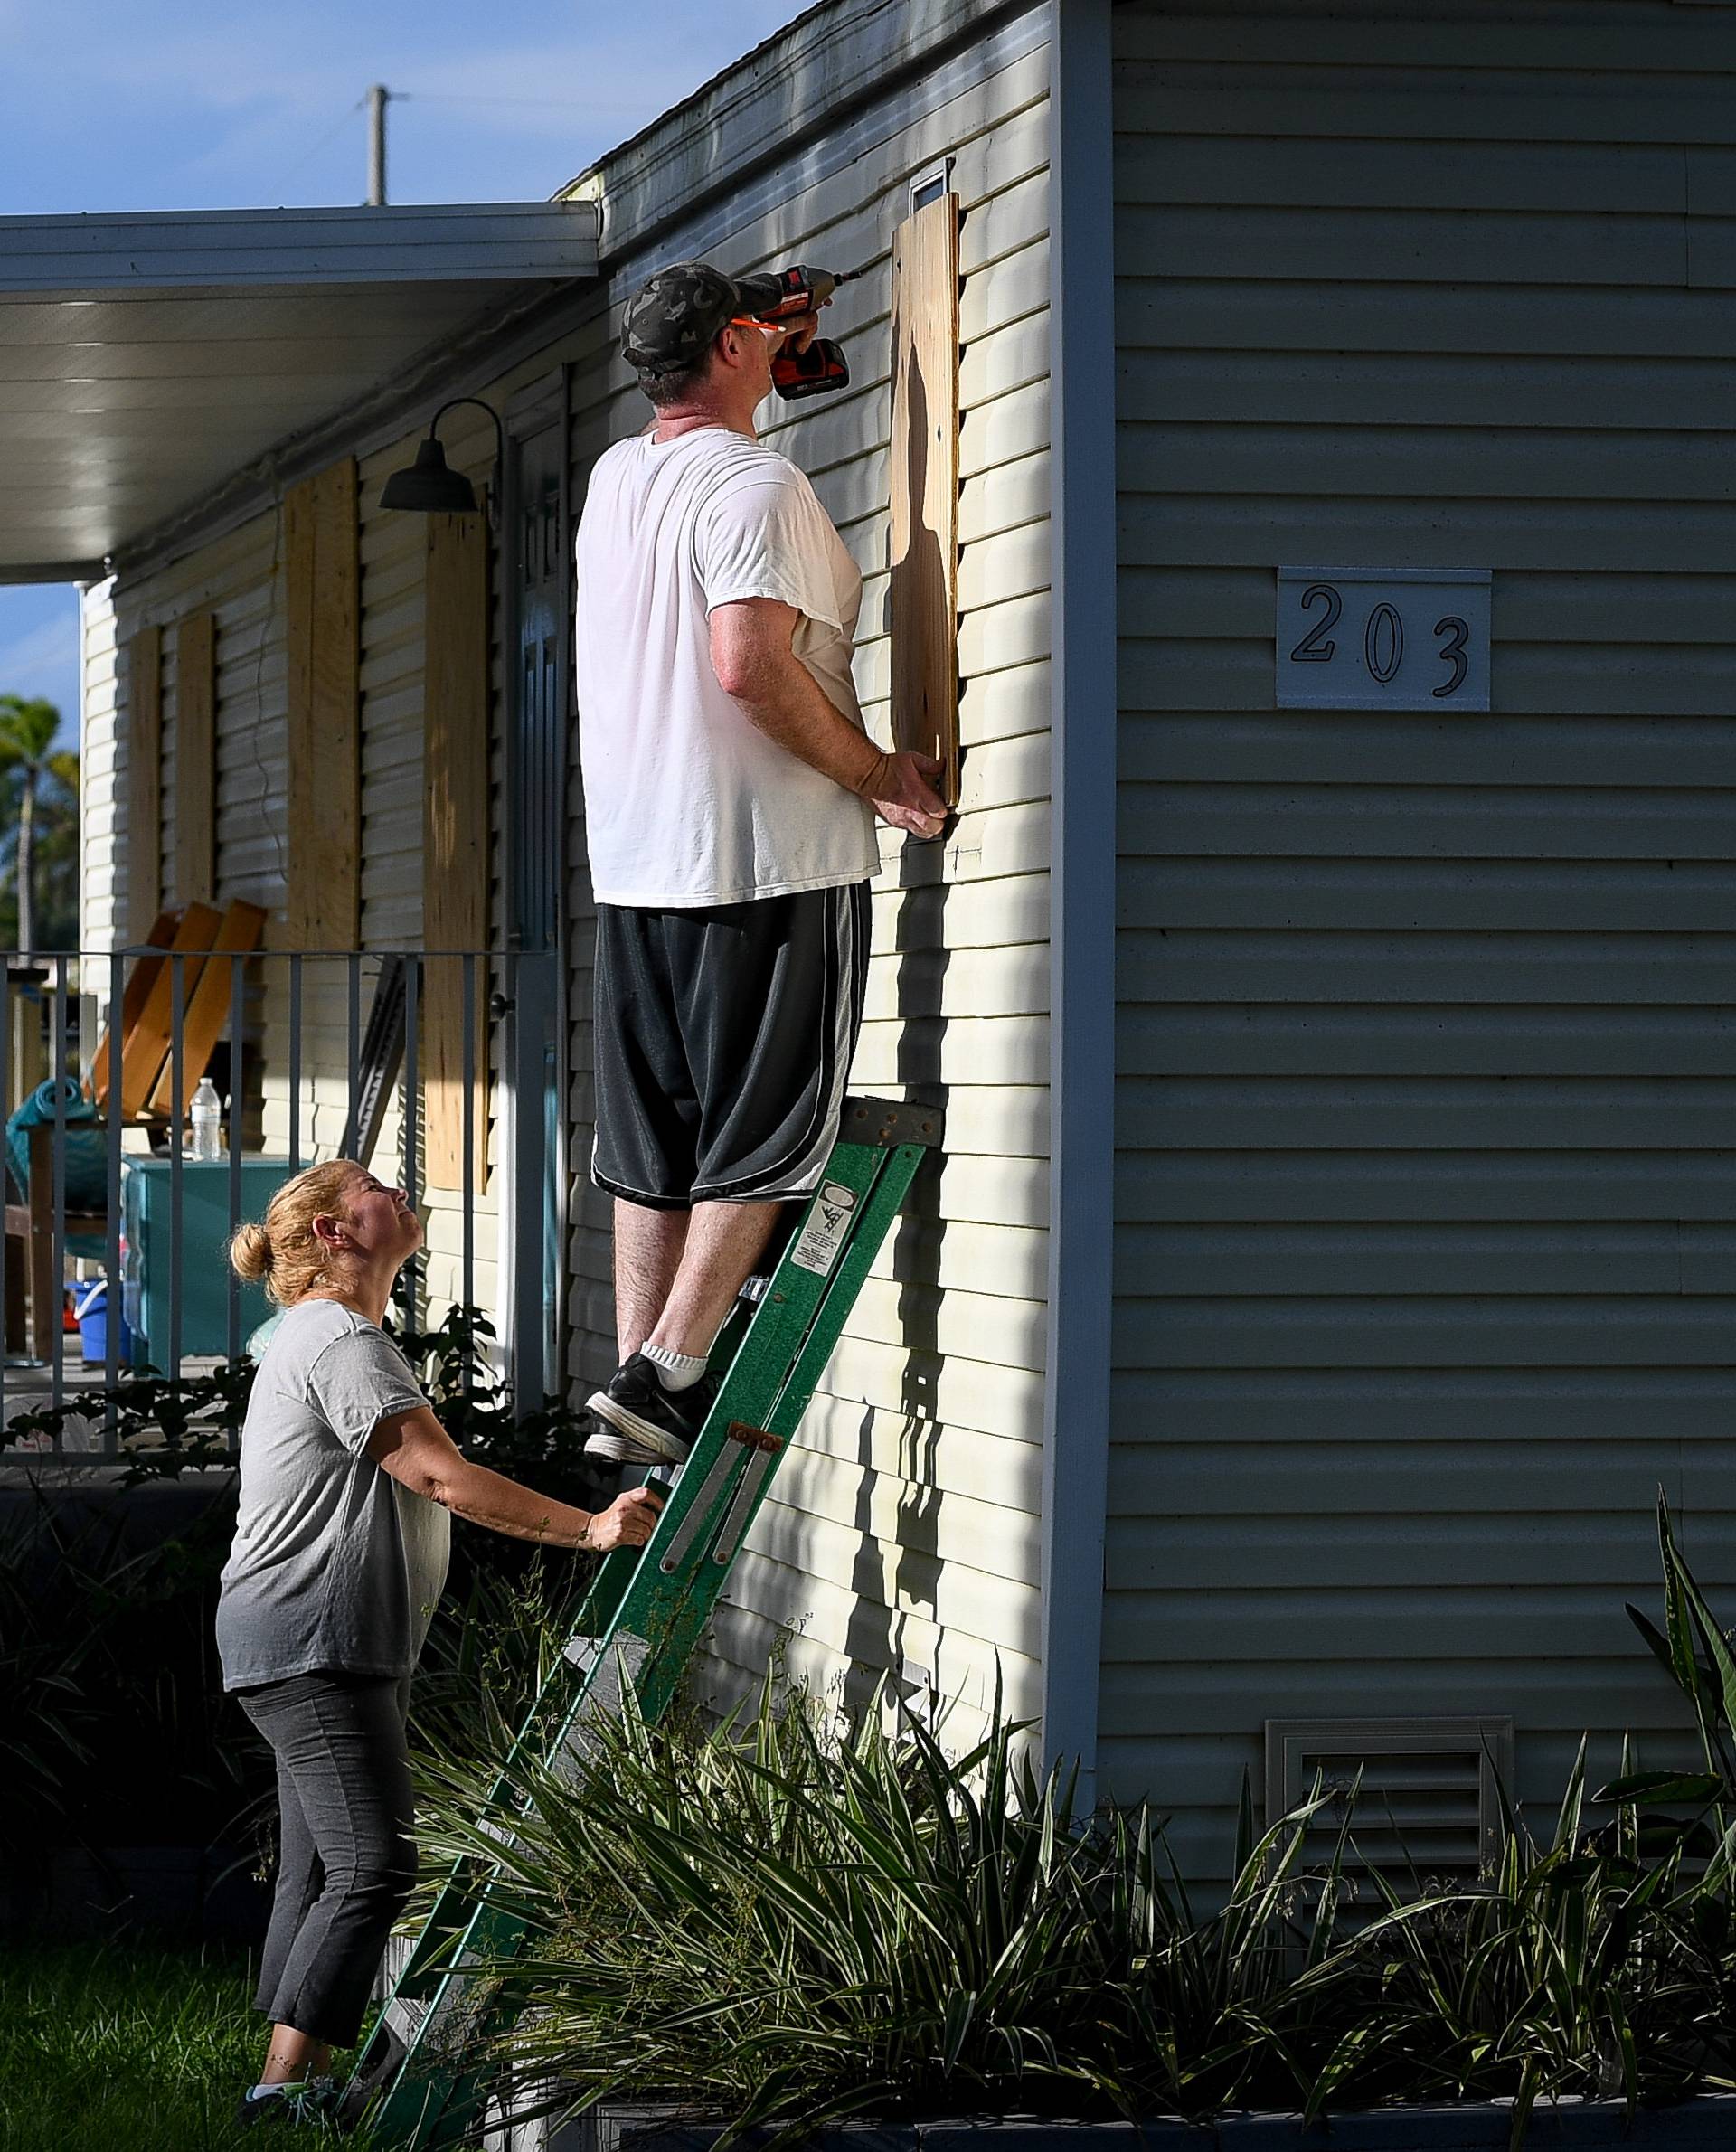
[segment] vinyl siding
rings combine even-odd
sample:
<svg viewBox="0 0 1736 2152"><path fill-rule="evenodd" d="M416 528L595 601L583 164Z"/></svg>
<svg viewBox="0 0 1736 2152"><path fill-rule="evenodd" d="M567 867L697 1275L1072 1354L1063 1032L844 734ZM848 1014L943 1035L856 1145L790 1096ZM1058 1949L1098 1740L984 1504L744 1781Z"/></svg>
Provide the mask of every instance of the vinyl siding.
<svg viewBox="0 0 1736 2152"><path fill-rule="evenodd" d="M882 835L873 901L875 953L852 1089L947 1102L948 1144L871 1279L729 1584L698 1678L702 1693L724 1700L756 1682L781 1642L789 1670L857 1694L880 1669L920 1668L954 1704L947 1739L974 1741L1002 1665L1010 1712L1035 1703L1047 1180L1048 343L1046 49L1037 46L920 118L901 123L899 99L875 109L874 142L844 170L746 214L708 204L705 235L661 231L656 250L611 263L615 306L660 262L695 250L740 270L793 260L870 269L828 311L854 376L845 392L800 407L767 406L765 436L806 468L864 575L855 673L870 731L887 737L890 241L916 173L949 152L962 211L959 627L963 798L942 853ZM588 1185L591 910L575 779L571 901L574 1119L573 1373L588 1383L615 1365L608 1203ZM609 312L574 385L574 505L597 453L646 421L648 408L614 350L618 313Z"/></svg>
<svg viewBox="0 0 1736 2152"><path fill-rule="evenodd" d="M161 626L163 702L162 837L165 896L174 898L175 784L176 713L175 623L207 609L215 616L217 681L215 813L219 902L245 898L280 918L285 901L283 732L286 678L281 564L275 548L275 516L258 516L213 543L125 579L113 577L87 591L82 608L85 714L92 731L87 750L111 759L114 780L86 798L83 945L106 949L124 923L127 833L119 823L117 789L127 769L125 649L135 631L148 623Z"/></svg>
<svg viewBox="0 0 1736 2152"><path fill-rule="evenodd" d="M116 801L125 779L125 687L118 692L116 650L146 621L163 625L164 768L163 812L165 889L174 894L175 623L194 610L211 608L217 619L217 901L243 898L268 910L267 960L253 967L247 1016L248 1045L259 1056L248 1081L250 1144L281 1156L288 1151L291 987L287 948L286 585L279 514L268 514L207 544L92 589L83 607L88 781L84 799L83 947L112 948L126 886L126 833L117 826ZM361 468L363 946L372 951L420 948L421 922L421 719L423 519L379 513L382 477L414 455L415 432L363 461ZM302 965L300 1142L304 1161L335 1155L348 1114L350 1089L347 967L310 955ZM462 1234L458 1192L423 1187L428 1296L432 1314L460 1292ZM475 1293L486 1311L498 1313L495 1193L480 1190L475 1208ZM492 428L486 444L460 425L448 434L455 466L493 464ZM402 1129L395 1101L383 1124L374 1163L382 1173L400 1169ZM376 967L363 966L360 1020L366 1026Z"/></svg>
<svg viewBox="0 0 1736 2152"><path fill-rule="evenodd" d="M1711 388L1731 355L1726 173L1736 18L1642 0L1565 9L1468 3L1437 20L1359 0L1348 5L1124 5L1116 15L1120 682L1117 1303L1099 1786L1174 1813L1170 1840L1191 1874L1225 1874L1243 1768L1260 1794L1267 1716L1512 1713L1519 1799L1550 1820L1583 1728L1606 1777L1629 1728L1642 1765L1690 1761L1686 1712L1622 1611L1660 1603L1653 1505L1664 1486L1703 1583L1736 1585L1732 1014L1731 605L1736 536ZM1493 711L1453 717L1277 711L1273 689L1275 566L1325 562L1494 570Z"/></svg>
<svg viewBox="0 0 1736 2152"><path fill-rule="evenodd" d="M81 588L80 601L80 822L79 939L82 949L106 950L123 941L127 930L127 851L121 808L129 775L125 728L125 684L113 601L113 579Z"/></svg>

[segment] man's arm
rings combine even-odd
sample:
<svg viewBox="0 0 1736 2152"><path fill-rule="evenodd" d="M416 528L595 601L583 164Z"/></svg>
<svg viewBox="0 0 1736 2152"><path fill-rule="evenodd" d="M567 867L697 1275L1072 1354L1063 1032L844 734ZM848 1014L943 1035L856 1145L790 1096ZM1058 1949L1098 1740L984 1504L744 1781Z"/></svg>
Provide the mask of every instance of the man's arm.
<svg viewBox="0 0 1736 2152"><path fill-rule="evenodd" d="M720 684L759 729L775 742L867 802L888 825L921 837L934 836L943 828L948 809L929 781L942 768L936 760L912 751L883 752L835 706L793 650L793 636L802 616L796 607L768 598L750 598L717 605L709 615L712 664Z"/></svg>
<svg viewBox="0 0 1736 2152"><path fill-rule="evenodd" d="M367 1443L367 1454L401 1484L472 1522L510 1536L552 1545L603 1552L623 1545L643 1546L656 1523L663 1497L654 1487L633 1488L618 1496L608 1510L594 1514L552 1499L463 1457L430 1409L425 1407L381 1418Z"/></svg>

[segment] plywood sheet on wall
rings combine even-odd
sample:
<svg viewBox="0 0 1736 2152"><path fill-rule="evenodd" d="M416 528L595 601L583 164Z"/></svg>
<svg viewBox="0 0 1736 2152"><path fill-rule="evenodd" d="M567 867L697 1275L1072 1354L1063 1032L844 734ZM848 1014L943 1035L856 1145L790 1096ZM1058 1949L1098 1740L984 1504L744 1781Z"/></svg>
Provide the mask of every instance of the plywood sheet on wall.
<svg viewBox="0 0 1736 2152"><path fill-rule="evenodd" d="M361 805L359 657L359 561L356 462L346 457L302 483L286 496L283 507L288 634L287 739L288 819L288 929L290 949L309 950L354 949L360 934Z"/></svg>
<svg viewBox="0 0 1736 2152"><path fill-rule="evenodd" d="M175 712L175 896L176 902L215 903L217 892L215 807L216 768L216 643L214 617L208 609L186 617L177 625Z"/></svg>
<svg viewBox="0 0 1736 2152"><path fill-rule="evenodd" d="M950 805L958 799L957 576L958 475L958 196L948 191L898 225L892 240L892 411L891 459L891 577L892 727L895 747L927 753L943 763L940 789Z"/></svg>
<svg viewBox="0 0 1736 2152"><path fill-rule="evenodd" d="M486 947L488 925L489 538L482 515L431 515L427 521L426 594L423 942L430 952L476 951ZM462 956L433 954L427 962L421 1025L427 1181L433 1186L462 1188L465 1175L465 983ZM487 966L472 966L471 1186L479 1192L486 1177L486 1027L480 1012Z"/></svg>
<svg viewBox="0 0 1736 2152"><path fill-rule="evenodd" d="M127 939L131 945L142 944L149 934L161 901L162 857L161 829L161 630L154 624L138 628L127 641L127 701L126 735L128 761L125 821L127 869Z"/></svg>

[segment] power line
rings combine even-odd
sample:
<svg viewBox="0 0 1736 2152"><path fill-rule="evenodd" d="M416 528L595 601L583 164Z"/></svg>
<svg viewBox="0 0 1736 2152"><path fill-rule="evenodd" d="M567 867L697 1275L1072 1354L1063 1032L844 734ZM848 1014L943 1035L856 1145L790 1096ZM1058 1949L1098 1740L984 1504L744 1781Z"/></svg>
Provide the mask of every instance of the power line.
<svg viewBox="0 0 1736 2152"><path fill-rule="evenodd" d="M412 99L416 101L564 110L577 114L590 111L639 112L645 109L641 100L599 100L588 98L552 99L448 93L392 92L393 100Z"/></svg>
<svg viewBox="0 0 1736 2152"><path fill-rule="evenodd" d="M327 132L304 154L277 184L274 192L281 193L318 155L333 142L365 101L365 98L359 98L344 112Z"/></svg>

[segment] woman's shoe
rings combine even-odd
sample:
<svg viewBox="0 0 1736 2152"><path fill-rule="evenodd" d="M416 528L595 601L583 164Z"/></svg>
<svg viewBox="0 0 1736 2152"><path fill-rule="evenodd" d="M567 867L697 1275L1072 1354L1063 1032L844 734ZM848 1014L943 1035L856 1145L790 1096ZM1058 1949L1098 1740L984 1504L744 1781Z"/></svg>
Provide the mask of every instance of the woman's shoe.
<svg viewBox="0 0 1736 2152"><path fill-rule="evenodd" d="M243 2095L235 2115L239 2125L246 2127L335 2127L339 2097L332 2078L323 2077L281 2084L256 2096Z"/></svg>

